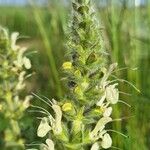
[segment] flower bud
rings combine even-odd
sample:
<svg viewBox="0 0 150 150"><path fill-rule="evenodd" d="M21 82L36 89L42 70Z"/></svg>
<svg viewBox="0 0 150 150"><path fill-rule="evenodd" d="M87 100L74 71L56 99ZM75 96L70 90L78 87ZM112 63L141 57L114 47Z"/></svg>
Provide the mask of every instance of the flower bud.
<svg viewBox="0 0 150 150"><path fill-rule="evenodd" d="M64 70L72 69L72 63L70 62L64 62L62 66Z"/></svg>
<svg viewBox="0 0 150 150"><path fill-rule="evenodd" d="M70 103L65 103L62 107L62 109L64 112L69 111L73 110L72 109L72 104Z"/></svg>

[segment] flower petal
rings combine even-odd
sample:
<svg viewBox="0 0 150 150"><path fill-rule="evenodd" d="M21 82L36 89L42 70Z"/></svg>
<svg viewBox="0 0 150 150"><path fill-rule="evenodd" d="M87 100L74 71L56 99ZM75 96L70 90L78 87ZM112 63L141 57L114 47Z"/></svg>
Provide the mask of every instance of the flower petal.
<svg viewBox="0 0 150 150"><path fill-rule="evenodd" d="M91 150L99 150L100 146L99 146L98 142L97 142L93 144L91 148Z"/></svg>
<svg viewBox="0 0 150 150"><path fill-rule="evenodd" d="M102 143L101 144L102 148L107 149L111 147L112 145L112 140L109 134L107 133L103 136Z"/></svg>
<svg viewBox="0 0 150 150"><path fill-rule="evenodd" d="M46 144L43 144L43 142L40 146L40 150L55 150L54 146L54 142L50 139L47 139L46 142Z"/></svg>
<svg viewBox="0 0 150 150"><path fill-rule="evenodd" d="M50 127L48 122L48 118L45 117L43 118L42 119L37 131L37 135L40 137L44 137L51 129L51 127Z"/></svg>
<svg viewBox="0 0 150 150"><path fill-rule="evenodd" d="M105 126L108 122L112 121L112 118L108 117L104 117L100 119L97 123L95 127L91 133L90 134L90 138L93 139L97 138L98 134L98 132L102 132L102 131L105 127Z"/></svg>
<svg viewBox="0 0 150 150"><path fill-rule="evenodd" d="M98 106L102 106L103 103L106 97L106 92L97 103L96 105Z"/></svg>
<svg viewBox="0 0 150 150"><path fill-rule="evenodd" d="M12 32L11 39L11 46L12 50L16 51L16 50L20 47L16 45L17 38L19 35L19 33L18 32L14 32L13 34Z"/></svg>
<svg viewBox="0 0 150 150"><path fill-rule="evenodd" d="M48 150L55 150L54 146L54 142L50 139L48 139L47 138L46 143L48 146Z"/></svg>
<svg viewBox="0 0 150 150"><path fill-rule="evenodd" d="M112 107L107 107L109 108L106 108L103 114L104 117L109 117L111 115L112 111Z"/></svg>
<svg viewBox="0 0 150 150"><path fill-rule="evenodd" d="M28 57L23 57L23 63L26 69L30 69L31 67L31 63L30 59L26 58Z"/></svg>
<svg viewBox="0 0 150 150"><path fill-rule="evenodd" d="M113 84L115 85L111 85L107 87L106 88L106 97L107 101L111 103L112 104L116 104L118 102L119 98L119 92L117 88L114 87L118 84Z"/></svg>
<svg viewBox="0 0 150 150"><path fill-rule="evenodd" d="M54 133L56 134L60 134L62 132L62 128L61 124L62 114L61 107L59 105L55 104L53 105L52 106L53 111L54 109L55 115L55 123L53 127Z"/></svg>

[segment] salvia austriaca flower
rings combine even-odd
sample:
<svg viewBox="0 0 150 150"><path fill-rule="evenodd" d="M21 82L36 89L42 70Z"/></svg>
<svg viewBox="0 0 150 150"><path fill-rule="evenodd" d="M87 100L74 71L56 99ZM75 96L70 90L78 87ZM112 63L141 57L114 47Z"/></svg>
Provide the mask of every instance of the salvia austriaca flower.
<svg viewBox="0 0 150 150"><path fill-rule="evenodd" d="M15 145L16 150L19 150L24 148L24 144L23 146L24 141L21 137L21 133L19 125L19 121L22 117L25 110L29 107L29 103L32 96L30 95L24 95L23 92L25 90L26 86L25 80L29 75L29 73L27 73L27 70L31 69L31 63L29 59L25 55L25 53L27 49L26 47L19 47L21 46L15 44L18 38L19 34L18 32L15 32L10 35L6 29L2 27L0 27L0 114L2 117L0 118L0 122L5 121L3 122L7 122L7 126L5 126L2 132L3 132L4 137L0 137L0 138L4 143L4 148L6 149L10 149Z"/></svg>
<svg viewBox="0 0 150 150"><path fill-rule="evenodd" d="M67 49L67 60L63 63L62 68L64 72L65 76L63 79L68 91L65 97L58 101L55 100L41 99L51 107L51 111L49 112L41 107L36 106L45 116L41 120L40 124L37 131L37 135L40 137L47 137L46 143L41 145L47 150L92 150L107 149L113 146L113 142L111 136L108 129L109 125L113 120L111 117L113 109L112 106L119 101L119 91L117 87L119 83L112 81L110 77L117 67L117 63L114 63L109 66L107 63L107 54L105 51L105 46L102 36L100 28L100 24L96 16L95 9L92 3L92 0L74 0L72 3L72 18L71 22L69 26L70 32L68 36Z"/></svg>

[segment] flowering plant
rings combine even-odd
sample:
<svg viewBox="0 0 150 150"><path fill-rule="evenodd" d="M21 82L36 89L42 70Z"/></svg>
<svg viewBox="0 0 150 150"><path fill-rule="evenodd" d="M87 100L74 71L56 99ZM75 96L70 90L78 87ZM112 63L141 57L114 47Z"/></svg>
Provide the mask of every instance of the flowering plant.
<svg viewBox="0 0 150 150"><path fill-rule="evenodd" d="M119 100L119 93L117 80L111 80L111 75L117 67L117 62L107 66L107 54L105 51L105 47L100 28L100 25L96 16L95 10L91 0L74 0L72 3L72 21L70 25L70 31L68 40L67 45L68 50L67 57L67 61L63 62L62 68L66 76L63 79L67 87L67 95L59 101L39 98L51 108L51 113L41 107L33 106L41 111L40 112L45 115L41 119L41 121L36 134L40 137L46 137L46 144L40 145L41 149L49 150L60 149L66 150L77 149L84 150L91 149L89 150L107 149L112 147L112 139L110 135L109 130L105 127L114 120L111 118L112 110L113 110L112 105L116 104Z"/></svg>
<svg viewBox="0 0 150 150"><path fill-rule="evenodd" d="M32 97L31 95L24 95L22 91L24 90L26 86L25 79L30 76L27 72L31 67L31 63L29 59L25 56L25 52L27 48L16 45L16 41L18 37L19 33L16 32L11 34L11 36L9 36L8 31L2 27L0 27L0 113L1 117L0 118L0 122L6 122L7 124L8 125L4 127L4 137L0 140L4 141L5 145L4 147L7 149L12 148L15 144L15 148L20 149L24 148L24 141L21 137L21 133L19 125L19 121L22 117L24 112L29 105L29 102Z"/></svg>

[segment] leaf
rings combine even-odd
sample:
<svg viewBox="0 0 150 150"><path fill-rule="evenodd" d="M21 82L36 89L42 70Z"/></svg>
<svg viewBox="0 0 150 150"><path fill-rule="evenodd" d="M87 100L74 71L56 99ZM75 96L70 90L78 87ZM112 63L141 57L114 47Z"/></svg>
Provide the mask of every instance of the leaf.
<svg viewBox="0 0 150 150"><path fill-rule="evenodd" d="M89 7L85 6L81 6L78 8L78 12L81 14L84 14L84 12L88 12L89 11Z"/></svg>
<svg viewBox="0 0 150 150"><path fill-rule="evenodd" d="M92 52L87 59L86 62L87 65L94 63L97 59L96 57L97 57L95 53L93 52Z"/></svg>
<svg viewBox="0 0 150 150"><path fill-rule="evenodd" d="M72 137L72 143L75 143L73 144L81 142L81 138L82 136L81 132L79 132Z"/></svg>
<svg viewBox="0 0 150 150"><path fill-rule="evenodd" d="M72 2L72 6L74 10L77 10L78 6L77 7L77 3Z"/></svg>

